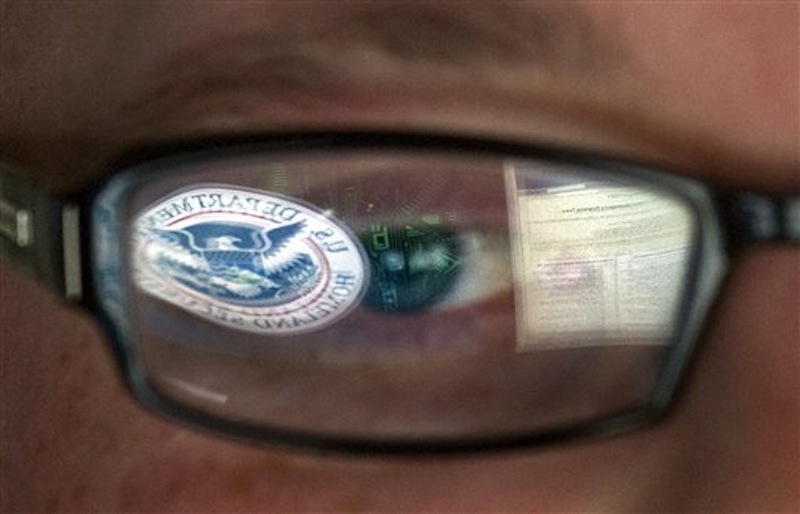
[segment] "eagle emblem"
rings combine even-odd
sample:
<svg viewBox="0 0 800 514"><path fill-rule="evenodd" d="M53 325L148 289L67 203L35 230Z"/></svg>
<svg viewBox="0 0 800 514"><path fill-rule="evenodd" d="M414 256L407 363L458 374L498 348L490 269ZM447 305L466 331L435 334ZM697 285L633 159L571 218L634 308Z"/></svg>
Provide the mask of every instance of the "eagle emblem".
<svg viewBox="0 0 800 514"><path fill-rule="evenodd" d="M174 279L186 287L219 300L243 306L266 306L289 301L314 287L320 278L319 268L302 244L291 244L300 240L305 223L301 221L266 229L255 225L225 222L201 222L178 229L159 228L150 230L151 242L147 250L149 259L158 270Z"/></svg>
<svg viewBox="0 0 800 514"><path fill-rule="evenodd" d="M133 282L144 295L142 302L163 302L201 319L239 331L273 335L299 334L319 330L343 319L356 309L366 289L369 271L364 250L360 242L345 223L335 217L331 209L322 209L300 200L270 192L216 184L198 184L165 196L137 213L130 247Z"/></svg>

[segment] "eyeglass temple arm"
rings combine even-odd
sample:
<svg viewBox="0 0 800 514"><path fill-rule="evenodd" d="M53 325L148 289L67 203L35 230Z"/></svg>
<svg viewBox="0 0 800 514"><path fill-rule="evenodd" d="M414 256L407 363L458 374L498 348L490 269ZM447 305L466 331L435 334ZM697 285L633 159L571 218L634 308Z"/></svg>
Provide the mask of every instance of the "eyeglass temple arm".
<svg viewBox="0 0 800 514"><path fill-rule="evenodd" d="M727 233L730 244L735 247L743 247L768 243L781 243L800 244L800 196L772 196L749 192L734 192L723 195L720 204Z"/></svg>
<svg viewBox="0 0 800 514"><path fill-rule="evenodd" d="M9 261L24 272L48 286L66 299L77 302L82 298L83 279L82 272L79 209L77 204L65 202L55 197L43 186L33 180L21 170L0 162L0 261Z"/></svg>

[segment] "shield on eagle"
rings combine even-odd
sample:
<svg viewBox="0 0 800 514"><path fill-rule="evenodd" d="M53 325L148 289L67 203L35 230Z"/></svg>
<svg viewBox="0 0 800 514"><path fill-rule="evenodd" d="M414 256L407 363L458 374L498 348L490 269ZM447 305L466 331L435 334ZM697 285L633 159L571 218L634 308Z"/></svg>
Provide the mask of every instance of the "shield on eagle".
<svg viewBox="0 0 800 514"><path fill-rule="evenodd" d="M267 228L252 224L212 221L206 221L174 229L151 229L153 247L148 251L152 256L151 260L160 270L186 287L219 300L243 306L261 307L289 301L300 296L315 286L320 278L319 270L302 239L304 221Z"/></svg>

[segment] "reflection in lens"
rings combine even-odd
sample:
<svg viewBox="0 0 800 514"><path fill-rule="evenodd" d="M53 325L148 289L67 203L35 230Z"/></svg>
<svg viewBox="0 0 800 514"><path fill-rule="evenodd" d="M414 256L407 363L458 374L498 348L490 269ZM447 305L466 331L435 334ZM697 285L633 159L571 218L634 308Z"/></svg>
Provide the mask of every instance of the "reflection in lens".
<svg viewBox="0 0 800 514"><path fill-rule="evenodd" d="M457 281L461 279L461 251L458 234L439 226L435 218L428 223L414 226L390 227L383 225L374 225L361 237L371 264L371 279L363 301L364 305L379 311L405 313L425 310L433 306L453 289Z"/></svg>
<svg viewBox="0 0 800 514"><path fill-rule="evenodd" d="M528 165L509 166L507 176L509 201L515 234L515 278L518 300L518 345L521 350L539 345L582 345L618 343L665 344L672 335L688 266L693 232L691 213L681 201L645 186L617 181L598 181L576 174L544 174Z"/></svg>
<svg viewBox="0 0 800 514"><path fill-rule="evenodd" d="M413 440L428 438L501 437L581 423L648 405L674 341L676 313L683 298L695 227L691 212L680 199L641 183L622 180L598 170L534 161L510 162L498 156L356 149L343 152L254 152L176 164L173 160L134 192L129 229L149 230L135 223L153 207L185 206L172 199L178 191L189 192L188 201L199 201L197 184L247 192L243 205L290 205L308 220L342 227L335 238L327 225L295 235L297 244L280 246L308 255L315 267L297 278L311 288L310 302L326 300L324 284L350 285L351 261L330 259L349 253L363 257L365 294L344 305L312 330L257 332L218 322L219 309L209 313L206 289L226 287L215 299L245 316L265 318L253 304L267 297L280 316L309 314L305 304L297 304L301 312L285 312L307 289L292 295L272 294L272 284L293 274L271 275L266 238L277 250L275 229L288 229L295 220L279 219L251 237L252 212L221 239L214 231L214 244L227 252L259 249L259 259L237 267L268 276L270 284L249 273L220 274L212 250L193 224L226 221L193 217L176 227L192 236L194 252L209 258L210 278L180 289L184 296L154 295L133 275L127 285L134 297L126 307L136 333L129 348L146 379L164 396L214 417L252 425L334 436ZM129 266L145 255L135 243L127 248ZM331 269L317 281L305 280L316 269ZM358 252L336 251L347 237Z"/></svg>

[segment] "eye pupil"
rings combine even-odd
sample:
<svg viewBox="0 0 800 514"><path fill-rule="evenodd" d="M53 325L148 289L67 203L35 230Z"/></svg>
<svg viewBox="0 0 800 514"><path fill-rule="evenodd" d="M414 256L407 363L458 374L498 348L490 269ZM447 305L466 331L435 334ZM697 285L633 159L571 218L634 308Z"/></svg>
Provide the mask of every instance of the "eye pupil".
<svg viewBox="0 0 800 514"><path fill-rule="evenodd" d="M391 272L398 272L403 270L406 266L406 257L402 252L395 250L388 250L381 253L379 259L384 270Z"/></svg>
<svg viewBox="0 0 800 514"><path fill-rule="evenodd" d="M362 238L371 265L371 279L363 302L366 307L383 312L412 313L426 310L434 306L452 290L460 278L461 260L461 249L458 236L454 231L427 225L395 227L374 225Z"/></svg>

